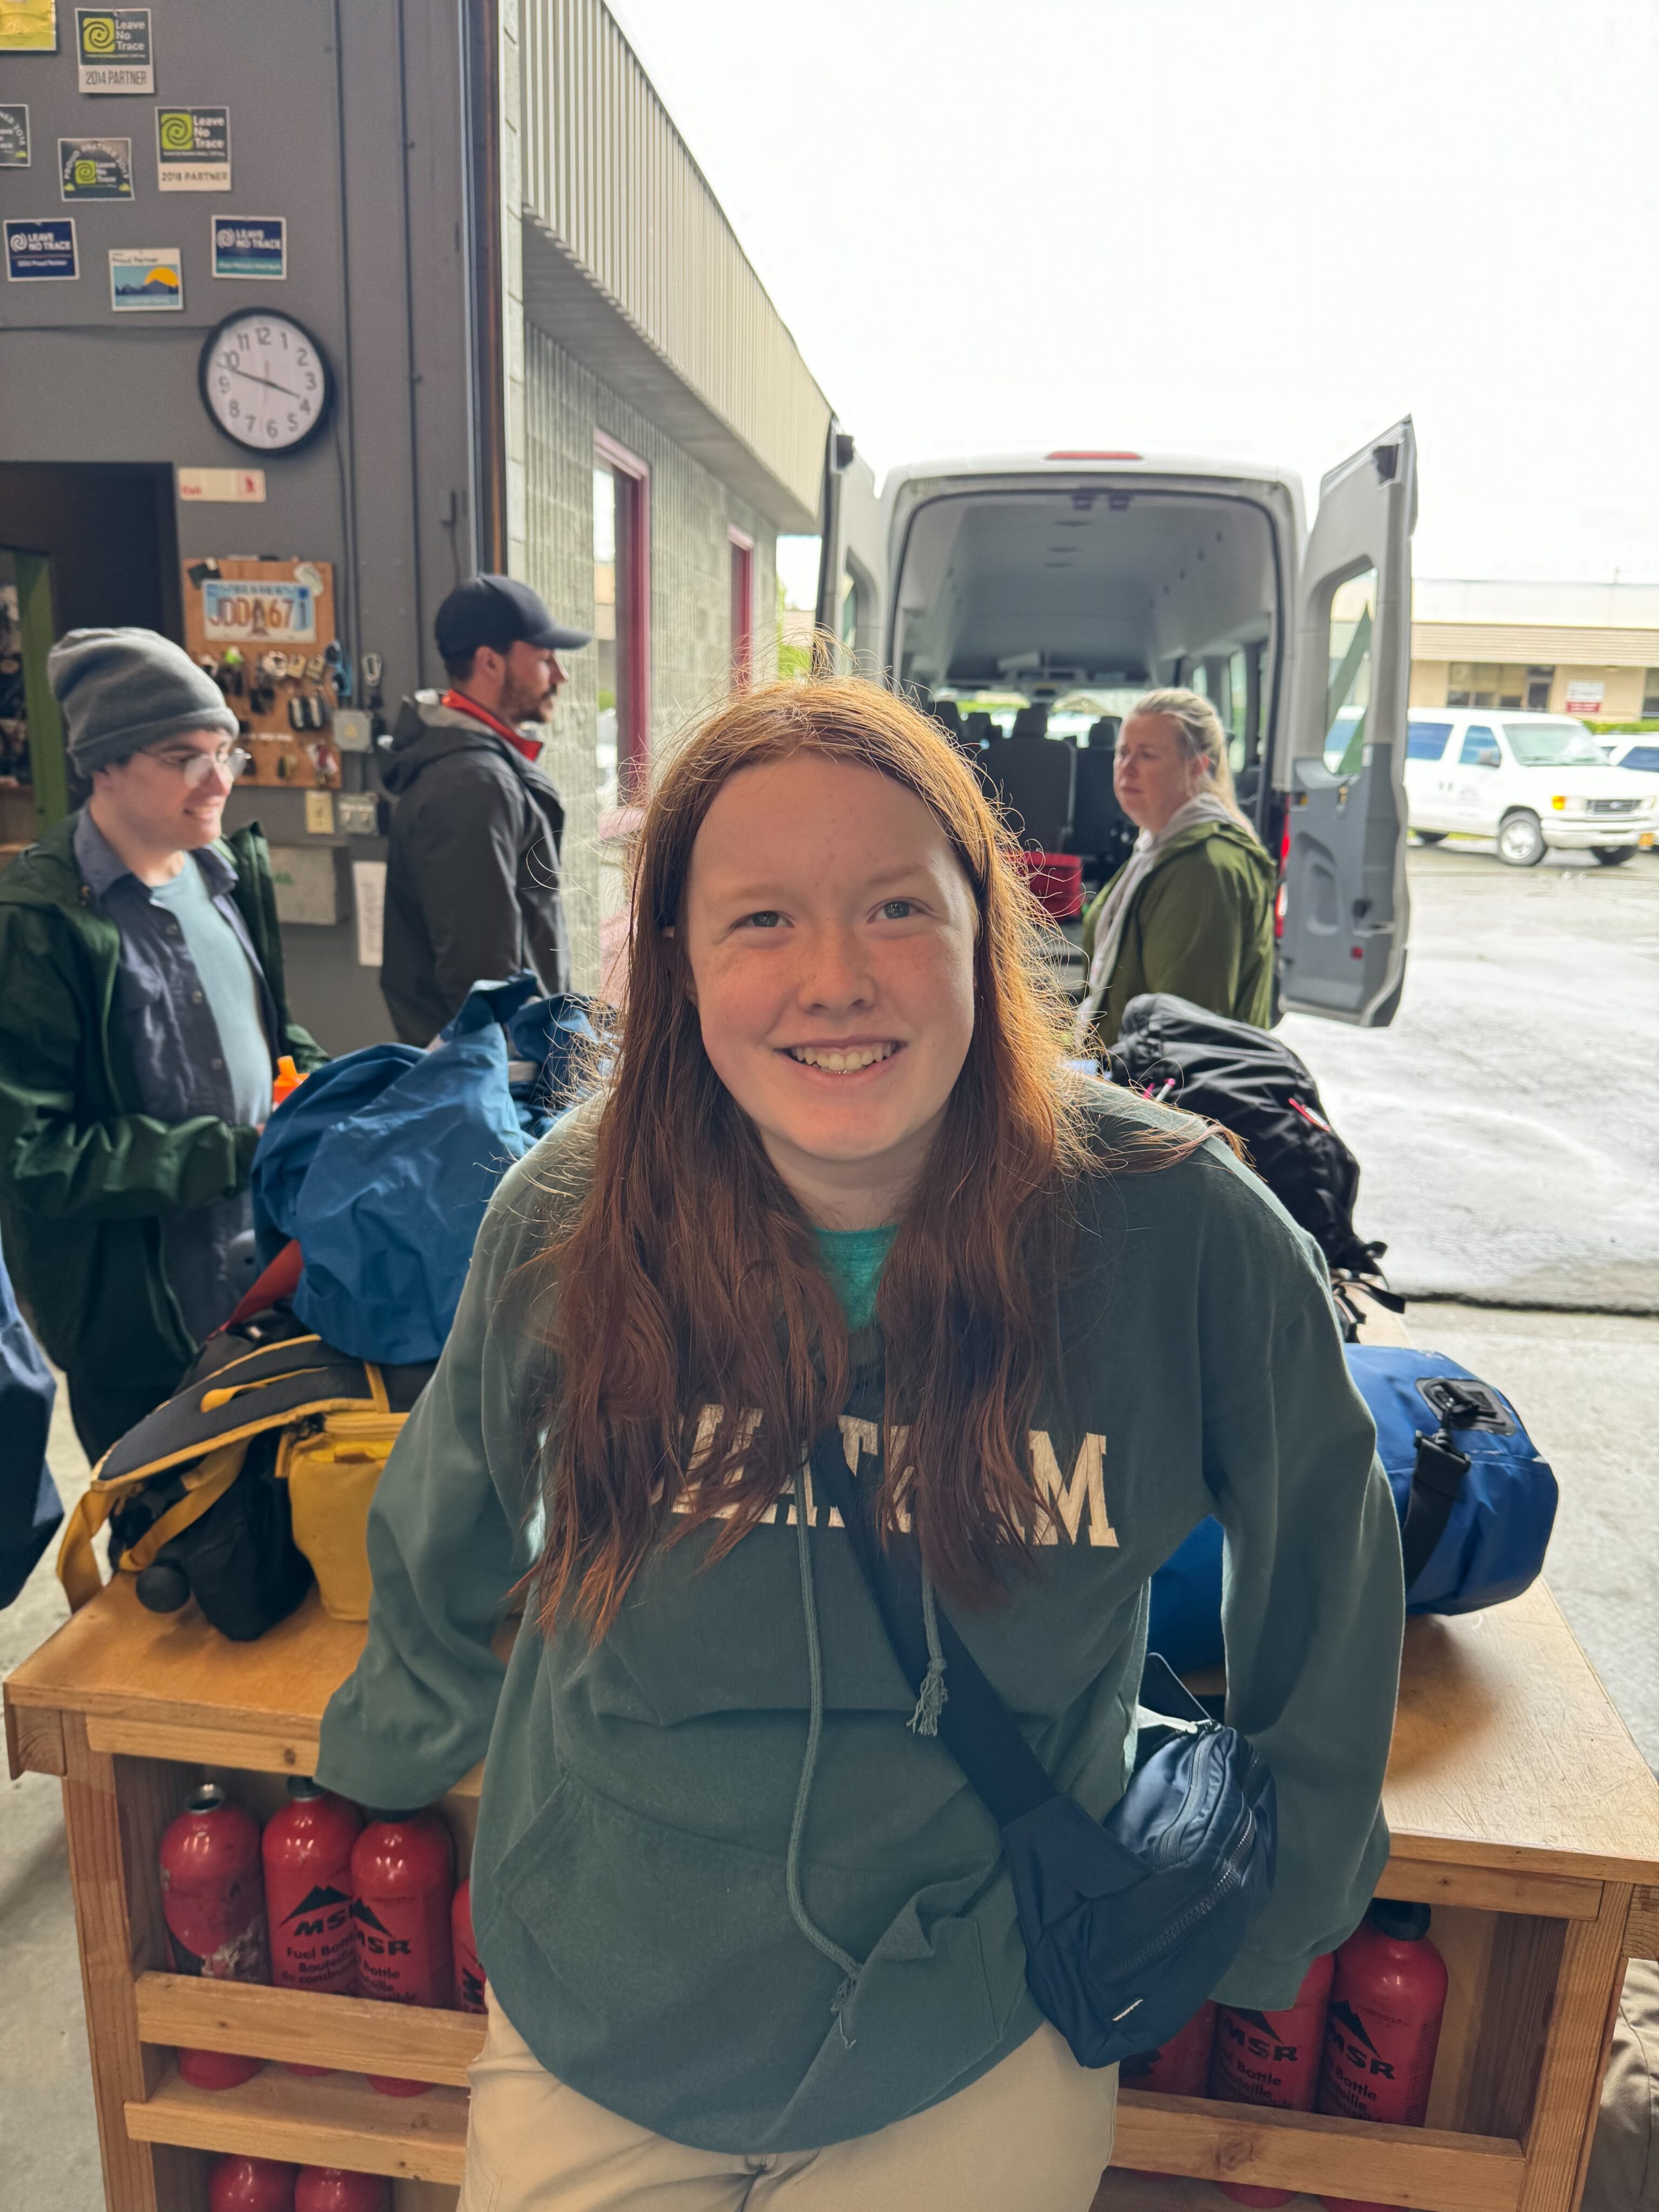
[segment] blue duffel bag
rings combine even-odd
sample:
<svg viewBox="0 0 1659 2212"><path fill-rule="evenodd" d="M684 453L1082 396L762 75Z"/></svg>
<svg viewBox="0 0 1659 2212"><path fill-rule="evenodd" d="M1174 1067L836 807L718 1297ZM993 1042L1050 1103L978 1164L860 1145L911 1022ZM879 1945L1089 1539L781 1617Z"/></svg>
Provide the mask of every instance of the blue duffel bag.
<svg viewBox="0 0 1659 2212"><path fill-rule="evenodd" d="M452 1325L479 1224L500 1177L566 1110L586 1079L595 1032L584 999L542 996L538 979L527 972L500 983L478 984L428 1049L386 1042L343 1055L316 1070L272 1114L255 1156L251 1184L260 1261L268 1265L291 1239L300 1245L304 1267L291 1300L295 1316L332 1346L359 1358L396 1366L436 1360Z"/></svg>
<svg viewBox="0 0 1659 2212"><path fill-rule="evenodd" d="M1356 1344L1345 1346L1350 1373L1376 1421L1378 1450L1401 1516L1408 1612L1455 1613L1477 1610L1513 1598L1529 1586L1541 1570L1558 1503L1558 1485L1507 1399L1446 1355L1406 1346ZM1148 1644L1182 1674L1221 1663L1222 1529L1213 1516L1202 1522L1152 1577Z"/></svg>

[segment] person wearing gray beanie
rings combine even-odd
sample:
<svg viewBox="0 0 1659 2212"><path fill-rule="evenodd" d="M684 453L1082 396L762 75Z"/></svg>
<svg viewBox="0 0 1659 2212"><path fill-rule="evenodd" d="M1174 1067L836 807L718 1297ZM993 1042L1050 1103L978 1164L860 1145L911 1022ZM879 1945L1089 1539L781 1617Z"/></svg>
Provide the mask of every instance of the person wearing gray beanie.
<svg viewBox="0 0 1659 2212"><path fill-rule="evenodd" d="M125 628L71 630L50 650L47 664L48 681L64 714L67 750L73 767L83 776L187 731L204 728L235 738L240 725L212 678L176 643L148 629Z"/></svg>
<svg viewBox="0 0 1659 2212"><path fill-rule="evenodd" d="M204 1338L227 1319L255 1272L248 1177L281 1054L308 1070L325 1055L288 1017L269 852L256 826L221 836L225 804L247 757L235 744L239 724L212 680L177 644L147 629L70 631L48 654L49 681L64 713L69 761L91 789L85 805L44 831L0 878L0 1223L7 1260L42 1344L65 1374L76 1430L93 1461L173 1389Z"/></svg>

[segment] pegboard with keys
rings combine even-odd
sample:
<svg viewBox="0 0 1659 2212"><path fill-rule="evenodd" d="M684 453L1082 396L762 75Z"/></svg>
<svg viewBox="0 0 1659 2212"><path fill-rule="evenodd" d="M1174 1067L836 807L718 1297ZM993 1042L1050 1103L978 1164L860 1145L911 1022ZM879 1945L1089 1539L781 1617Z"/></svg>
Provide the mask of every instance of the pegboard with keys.
<svg viewBox="0 0 1659 2212"><path fill-rule="evenodd" d="M225 556L198 558L183 563L185 648L216 681L240 725L241 740L252 757L246 784L337 790L342 781L340 756L331 730L334 711L351 700L350 668L335 632L333 565L325 562Z"/></svg>

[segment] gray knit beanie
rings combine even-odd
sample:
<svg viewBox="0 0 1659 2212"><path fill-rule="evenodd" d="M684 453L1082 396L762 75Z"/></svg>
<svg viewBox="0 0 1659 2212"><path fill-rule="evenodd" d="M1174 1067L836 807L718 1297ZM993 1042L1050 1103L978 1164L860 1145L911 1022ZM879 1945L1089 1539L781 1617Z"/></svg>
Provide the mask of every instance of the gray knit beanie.
<svg viewBox="0 0 1659 2212"><path fill-rule="evenodd" d="M214 680L177 644L146 628L71 630L51 649L46 664L51 688L64 710L69 758L82 776L170 737L191 730L210 729L235 737L239 723Z"/></svg>

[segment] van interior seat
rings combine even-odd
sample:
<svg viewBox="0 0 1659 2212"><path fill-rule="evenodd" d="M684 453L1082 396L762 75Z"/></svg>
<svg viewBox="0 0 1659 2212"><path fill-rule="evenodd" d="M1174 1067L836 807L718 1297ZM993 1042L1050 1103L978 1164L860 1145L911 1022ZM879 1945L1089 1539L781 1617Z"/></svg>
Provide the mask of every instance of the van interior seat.
<svg viewBox="0 0 1659 2212"><path fill-rule="evenodd" d="M1077 754L1072 825L1066 850L1085 857L1085 877L1095 874L1105 881L1128 857L1139 832L1116 799L1112 777L1113 754L1102 744L1092 743ZM1097 865L1094 871L1087 866L1090 860Z"/></svg>
<svg viewBox="0 0 1659 2212"><path fill-rule="evenodd" d="M1074 772L1079 757L1073 748L1042 736L1014 734L989 742L980 759L981 770L1001 805L1016 818L1016 833L1027 848L1061 854L1066 848L1064 841L1071 825Z"/></svg>
<svg viewBox="0 0 1659 2212"><path fill-rule="evenodd" d="M992 715L988 710L974 710L966 716L963 732L969 747L976 750L989 743L996 734Z"/></svg>
<svg viewBox="0 0 1659 2212"><path fill-rule="evenodd" d="M1123 719L1115 715L1103 715L1091 724L1085 739L1085 748L1102 750L1109 754L1114 751Z"/></svg>
<svg viewBox="0 0 1659 2212"><path fill-rule="evenodd" d="M1028 704L1017 710L1010 734L1012 738L1046 738L1048 733L1048 710L1045 705Z"/></svg>

